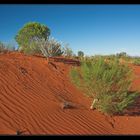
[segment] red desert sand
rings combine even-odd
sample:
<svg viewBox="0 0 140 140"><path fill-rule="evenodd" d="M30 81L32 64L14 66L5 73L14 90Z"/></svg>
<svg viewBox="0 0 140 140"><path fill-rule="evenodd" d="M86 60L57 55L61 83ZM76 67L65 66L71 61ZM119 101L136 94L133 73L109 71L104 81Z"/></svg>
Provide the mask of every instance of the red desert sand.
<svg viewBox="0 0 140 140"><path fill-rule="evenodd" d="M69 71L72 66L78 62L61 58L55 58L59 62L52 61L50 64L45 58L37 56L27 56L21 53L15 52L13 53L1 54L0 57L0 134L25 135L43 134L50 135L61 135L65 134L70 135L92 135L133 134L140 134L140 99L132 106L126 115L109 117L104 115L96 110L90 110L90 106L93 100L87 97L71 83L69 76ZM135 75L135 79L132 85L132 89L138 89L140 92L140 66L133 66L134 71ZM64 109L65 105L69 105L69 108Z"/></svg>

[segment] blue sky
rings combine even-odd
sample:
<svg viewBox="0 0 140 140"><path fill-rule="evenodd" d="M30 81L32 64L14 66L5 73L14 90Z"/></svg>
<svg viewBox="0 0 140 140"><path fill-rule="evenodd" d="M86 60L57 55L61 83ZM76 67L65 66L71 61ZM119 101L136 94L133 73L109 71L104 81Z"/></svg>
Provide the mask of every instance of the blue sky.
<svg viewBox="0 0 140 140"><path fill-rule="evenodd" d="M18 31L25 23L30 22L39 22L48 26L51 30L51 36L55 38L59 41L61 41L65 43L69 43L69 47L71 47L76 54L78 50L82 50L86 55L103 54L111 54L124 51L131 55L140 55L140 5L46 5L10 5L0 5L0 40L4 42L11 43L15 44L14 37Z"/></svg>

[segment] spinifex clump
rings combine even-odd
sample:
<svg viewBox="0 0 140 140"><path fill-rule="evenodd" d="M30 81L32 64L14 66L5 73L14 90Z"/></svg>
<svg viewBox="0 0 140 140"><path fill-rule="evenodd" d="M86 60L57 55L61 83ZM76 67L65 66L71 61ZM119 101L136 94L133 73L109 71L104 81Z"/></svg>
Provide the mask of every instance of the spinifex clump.
<svg viewBox="0 0 140 140"><path fill-rule="evenodd" d="M81 66L79 67L81 68L73 68L70 73L72 81L80 88L84 90L86 94L93 98L93 102L91 106L91 109L95 108L102 112L106 114L113 114L121 112L126 108L132 103L133 103L135 99L138 95L136 92L130 94L129 91L131 85L132 79L133 78L131 69L125 64L120 64L117 58L112 61L107 62L101 57L97 58L99 59L89 59L83 61Z"/></svg>

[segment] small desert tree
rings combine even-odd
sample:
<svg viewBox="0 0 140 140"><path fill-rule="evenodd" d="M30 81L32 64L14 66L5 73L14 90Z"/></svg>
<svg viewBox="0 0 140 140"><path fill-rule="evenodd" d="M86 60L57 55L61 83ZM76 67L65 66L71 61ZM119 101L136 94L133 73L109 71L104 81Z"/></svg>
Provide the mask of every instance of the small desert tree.
<svg viewBox="0 0 140 140"><path fill-rule="evenodd" d="M83 57L84 56L84 52L82 51L78 51L78 55L79 57Z"/></svg>
<svg viewBox="0 0 140 140"><path fill-rule="evenodd" d="M45 39L46 41L49 37L50 33L50 29L45 25L35 22L30 22L26 24L25 24L23 28L21 28L15 38L20 48L20 50L22 50L26 49L32 45L34 41L36 41L40 39Z"/></svg>
<svg viewBox="0 0 140 140"><path fill-rule="evenodd" d="M121 53L117 53L116 56L120 58L128 56L127 55L127 53L125 52L119 52Z"/></svg>

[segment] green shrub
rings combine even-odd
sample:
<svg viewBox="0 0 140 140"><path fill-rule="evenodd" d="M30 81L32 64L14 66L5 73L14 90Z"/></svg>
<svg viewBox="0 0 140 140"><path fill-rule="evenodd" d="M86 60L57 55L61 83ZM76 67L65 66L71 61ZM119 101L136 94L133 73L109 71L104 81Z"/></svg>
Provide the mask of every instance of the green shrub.
<svg viewBox="0 0 140 140"><path fill-rule="evenodd" d="M4 51L5 49L5 47L3 43L1 41L0 44L0 53Z"/></svg>
<svg viewBox="0 0 140 140"><path fill-rule="evenodd" d="M15 47L13 45L9 44L5 44L1 42L0 43L0 53L5 53L11 51L15 51Z"/></svg>
<svg viewBox="0 0 140 140"><path fill-rule="evenodd" d="M129 89L131 85L132 79L133 78L131 69L126 65L122 64L120 64L118 59L117 58L113 61L108 62L107 64L102 57L98 57L98 59L87 60L83 61L81 67L77 68L76 67L72 69L70 73L72 81L81 89L83 89L86 94L94 99L92 104L92 108L95 108L102 112L107 114L111 114L120 113L132 103L138 95L136 92L134 93L129 94ZM95 99L97 99L96 103Z"/></svg>
<svg viewBox="0 0 140 140"><path fill-rule="evenodd" d="M75 85L76 84L79 88L80 86L80 77L79 79L80 75L77 70L78 69L74 68L72 69L70 75L71 73L71 79Z"/></svg>
<svg viewBox="0 0 140 140"><path fill-rule="evenodd" d="M31 46L21 48L20 46L19 50L20 52L24 52L27 56L28 55L41 54L40 46L36 43L36 41L33 42L29 45Z"/></svg>
<svg viewBox="0 0 140 140"><path fill-rule="evenodd" d="M140 65L140 59L136 58L138 59L134 59L133 62L134 65Z"/></svg>

